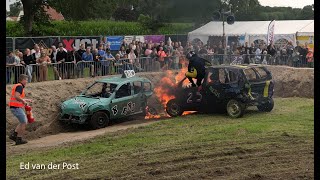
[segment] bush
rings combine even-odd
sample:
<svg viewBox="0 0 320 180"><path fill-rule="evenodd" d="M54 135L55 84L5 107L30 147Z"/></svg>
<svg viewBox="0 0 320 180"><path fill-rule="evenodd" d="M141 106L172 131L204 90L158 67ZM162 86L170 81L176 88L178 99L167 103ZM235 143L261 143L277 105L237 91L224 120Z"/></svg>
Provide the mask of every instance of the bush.
<svg viewBox="0 0 320 180"><path fill-rule="evenodd" d="M34 30L35 34L32 36L89 36L112 35L137 35L176 34L186 34L192 30L192 24L186 23L180 23L166 24L153 32L149 29L145 28L141 23L133 22L112 21L98 20L93 20L89 21L54 21L51 26L34 26ZM6 37L24 37L24 30L21 24L16 22L6 22Z"/></svg>

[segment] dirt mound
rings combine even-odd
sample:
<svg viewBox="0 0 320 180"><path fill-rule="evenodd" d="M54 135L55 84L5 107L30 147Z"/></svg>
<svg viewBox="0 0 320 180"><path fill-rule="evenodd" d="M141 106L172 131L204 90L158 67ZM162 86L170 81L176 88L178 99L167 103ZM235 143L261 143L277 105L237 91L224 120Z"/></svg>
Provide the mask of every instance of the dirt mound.
<svg viewBox="0 0 320 180"><path fill-rule="evenodd" d="M275 81L275 86L274 90L275 94L274 93L275 97L302 97L313 98L314 96L314 69L312 68L296 68L281 66L268 66L268 69L272 72L273 78Z"/></svg>
<svg viewBox="0 0 320 180"><path fill-rule="evenodd" d="M102 77L97 78L90 78L76 79L57 81L52 81L28 84L26 88L26 97L34 100L32 105L34 114L36 121L32 124L28 125L27 131L28 129L27 138L29 139L33 139L52 134L56 134L62 132L68 132L70 129L63 127L58 123L57 119L59 111L59 104L63 101L73 96L77 95L86 87L97 79ZM314 69L300 69L285 67L277 67L269 66L275 80L275 96L278 97L294 97L292 96L313 98L314 94ZM165 74L164 72L155 72L153 73L139 73L139 76L145 77L151 80L155 87L157 85ZM16 126L17 121L13 116L8 106L7 105L6 110L7 133ZM164 109L154 94L150 99L149 102L160 114L164 112ZM8 85L6 88L6 100L8 104L10 96L12 85Z"/></svg>

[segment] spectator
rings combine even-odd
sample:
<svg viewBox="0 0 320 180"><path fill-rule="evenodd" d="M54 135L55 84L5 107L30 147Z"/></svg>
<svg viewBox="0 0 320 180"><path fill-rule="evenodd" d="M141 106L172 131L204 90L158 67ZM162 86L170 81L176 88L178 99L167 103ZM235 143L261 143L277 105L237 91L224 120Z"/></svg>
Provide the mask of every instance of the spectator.
<svg viewBox="0 0 320 180"><path fill-rule="evenodd" d="M270 58L269 62L272 64L275 64L275 57L277 52L272 41L271 42L268 46L267 49L267 54L271 55L267 57L271 57Z"/></svg>
<svg viewBox="0 0 320 180"><path fill-rule="evenodd" d="M57 63L57 68L59 75L59 80L64 79L66 75L65 68L65 61L67 60L68 56L67 52L65 51L62 43L59 43L59 48L56 56L56 60L58 64Z"/></svg>
<svg viewBox="0 0 320 180"><path fill-rule="evenodd" d="M307 56L308 51L305 47L305 45L302 45L301 51L300 54L301 59L303 67L305 65L307 65L306 54Z"/></svg>
<svg viewBox="0 0 320 180"><path fill-rule="evenodd" d="M90 65L89 62L93 62L93 56L91 52L91 47L89 46L85 49L87 50L83 53L81 59L83 60L78 64L77 68L78 66L78 71L79 77L83 78L84 76L84 68L90 67L92 67L88 65Z"/></svg>
<svg viewBox="0 0 320 180"><path fill-rule="evenodd" d="M115 59L111 53L109 48L108 50L107 48L106 53L103 58L103 61L101 63L102 67L101 65L102 71L102 76L108 75L109 73L109 69L111 61L115 60Z"/></svg>
<svg viewBox="0 0 320 180"><path fill-rule="evenodd" d="M262 64L267 65L268 64L267 61L267 51L265 50L263 51Z"/></svg>
<svg viewBox="0 0 320 180"><path fill-rule="evenodd" d="M285 49L281 49L280 54L280 65L286 65L287 63L287 58L288 58L287 54L287 50Z"/></svg>
<svg viewBox="0 0 320 180"><path fill-rule="evenodd" d="M255 63L260 64L261 62L261 57L262 49L262 45L261 45L258 47L257 48L255 52L256 57L255 55L256 60L255 58Z"/></svg>
<svg viewBox="0 0 320 180"><path fill-rule="evenodd" d="M13 67L15 64L15 60L13 52L9 51L7 56L6 59L6 84L10 84L12 83L11 81L11 77L13 69Z"/></svg>
<svg viewBox="0 0 320 180"><path fill-rule="evenodd" d="M77 71L77 63L82 61L82 57L81 57L76 49L76 47L73 47L73 50L68 53L68 61L72 63L70 63L71 68L70 69L71 73L69 76L73 75L72 78L76 78L77 74L78 76L77 72L74 71Z"/></svg>
<svg viewBox="0 0 320 180"><path fill-rule="evenodd" d="M32 54L31 55L31 50L28 48L26 48L24 52L23 59L22 65L23 63L26 67L25 68L25 73L28 77L28 82L30 83L32 81L32 77L33 67L31 64L36 64L36 60Z"/></svg>
<svg viewBox="0 0 320 180"><path fill-rule="evenodd" d="M124 56L126 53L126 51L125 46L121 46L121 47L118 53L120 56L120 58L124 58Z"/></svg>
<svg viewBox="0 0 320 180"><path fill-rule="evenodd" d="M179 50L177 49L175 49L173 53L173 69L177 70L178 68L179 70L179 66L180 56L181 56Z"/></svg>
<svg viewBox="0 0 320 180"><path fill-rule="evenodd" d="M104 58L100 56L102 55L99 54L99 50L98 49L94 49L93 53L91 54L93 54L94 68L94 76L99 76L99 72L101 68L101 64L100 59ZM100 50L100 47L99 48ZM102 50L102 47L101 48Z"/></svg>
<svg viewBox="0 0 320 180"><path fill-rule="evenodd" d="M14 60L15 58L14 66L12 68L14 76L14 84L17 84L18 83L20 74L24 74L24 68L22 64L21 65L21 61L24 59L20 58L20 53L22 53L18 50L17 49L14 53Z"/></svg>
<svg viewBox="0 0 320 180"><path fill-rule="evenodd" d="M39 73L40 77L39 78L39 82L46 81L47 81L48 69L47 64L50 64L51 62L50 58L47 55L44 49L43 51L42 49L40 58L37 59L37 63L39 64Z"/></svg>
<svg viewBox="0 0 320 180"><path fill-rule="evenodd" d="M162 48L160 45L159 50L157 53L158 57L158 61L160 62L160 67L163 68L164 66L164 58L168 56L166 54L163 50L163 46Z"/></svg>
<svg viewBox="0 0 320 180"><path fill-rule="evenodd" d="M36 60L37 63L38 59L39 57L40 59L41 54L40 50L41 50L38 44L36 44L35 43L34 48L35 49L31 50L32 55L33 55L35 60ZM33 73L35 73L35 77L34 79L33 77L34 81L38 81L39 77L39 67L37 66L33 66ZM42 49L44 48L42 47L41 47Z"/></svg>
<svg viewBox="0 0 320 180"><path fill-rule="evenodd" d="M135 54L133 49L131 49L130 53L128 55L129 63L132 64L134 63L136 58L136 54Z"/></svg>
<svg viewBox="0 0 320 180"><path fill-rule="evenodd" d="M85 44L80 44L80 49L77 51L80 57L82 57L82 55L85 51L86 53Z"/></svg>
<svg viewBox="0 0 320 180"><path fill-rule="evenodd" d="M308 53L306 56L308 65L308 67L313 68L314 67L313 63L314 63L313 57L313 53L311 49L310 50L309 48Z"/></svg>
<svg viewBox="0 0 320 180"><path fill-rule="evenodd" d="M152 49L150 48L152 48L150 44L148 44L148 48L145 50L144 54L146 57L150 57L152 52Z"/></svg>

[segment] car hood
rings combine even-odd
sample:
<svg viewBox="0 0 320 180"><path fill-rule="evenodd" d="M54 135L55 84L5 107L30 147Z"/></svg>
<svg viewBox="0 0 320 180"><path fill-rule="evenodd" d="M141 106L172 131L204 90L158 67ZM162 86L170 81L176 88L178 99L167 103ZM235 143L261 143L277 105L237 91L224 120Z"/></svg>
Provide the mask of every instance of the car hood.
<svg viewBox="0 0 320 180"><path fill-rule="evenodd" d="M96 98L81 96L77 96L75 97L63 102L61 105L61 111L63 114L67 114L80 115L87 112L89 107L94 106L92 105L97 105L101 104L102 100L104 102L103 104L105 104L109 103L104 101L108 101L108 99L106 98Z"/></svg>

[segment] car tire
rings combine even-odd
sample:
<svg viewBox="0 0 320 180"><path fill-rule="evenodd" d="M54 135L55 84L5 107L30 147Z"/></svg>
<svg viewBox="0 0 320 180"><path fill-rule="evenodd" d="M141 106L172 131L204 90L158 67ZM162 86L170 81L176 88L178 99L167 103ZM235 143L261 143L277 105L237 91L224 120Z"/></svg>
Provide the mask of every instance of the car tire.
<svg viewBox="0 0 320 180"><path fill-rule="evenodd" d="M181 107L178 103L176 99L173 99L169 100L166 106L166 112L172 117L174 117L181 116L183 113L184 112Z"/></svg>
<svg viewBox="0 0 320 180"><path fill-rule="evenodd" d="M239 118L243 116L245 108L245 105L241 102L237 100L233 99L232 99L228 101L226 108L227 113L230 117L235 118Z"/></svg>
<svg viewBox="0 0 320 180"><path fill-rule="evenodd" d="M107 126L109 122L109 117L105 112L99 111L95 113L94 113L91 118L89 123L92 129L98 129L103 128Z"/></svg>
<svg viewBox="0 0 320 180"><path fill-rule="evenodd" d="M267 100L268 101L257 106L258 110L264 112L268 112L272 111L272 110L274 106L274 102L272 98L270 98Z"/></svg>

